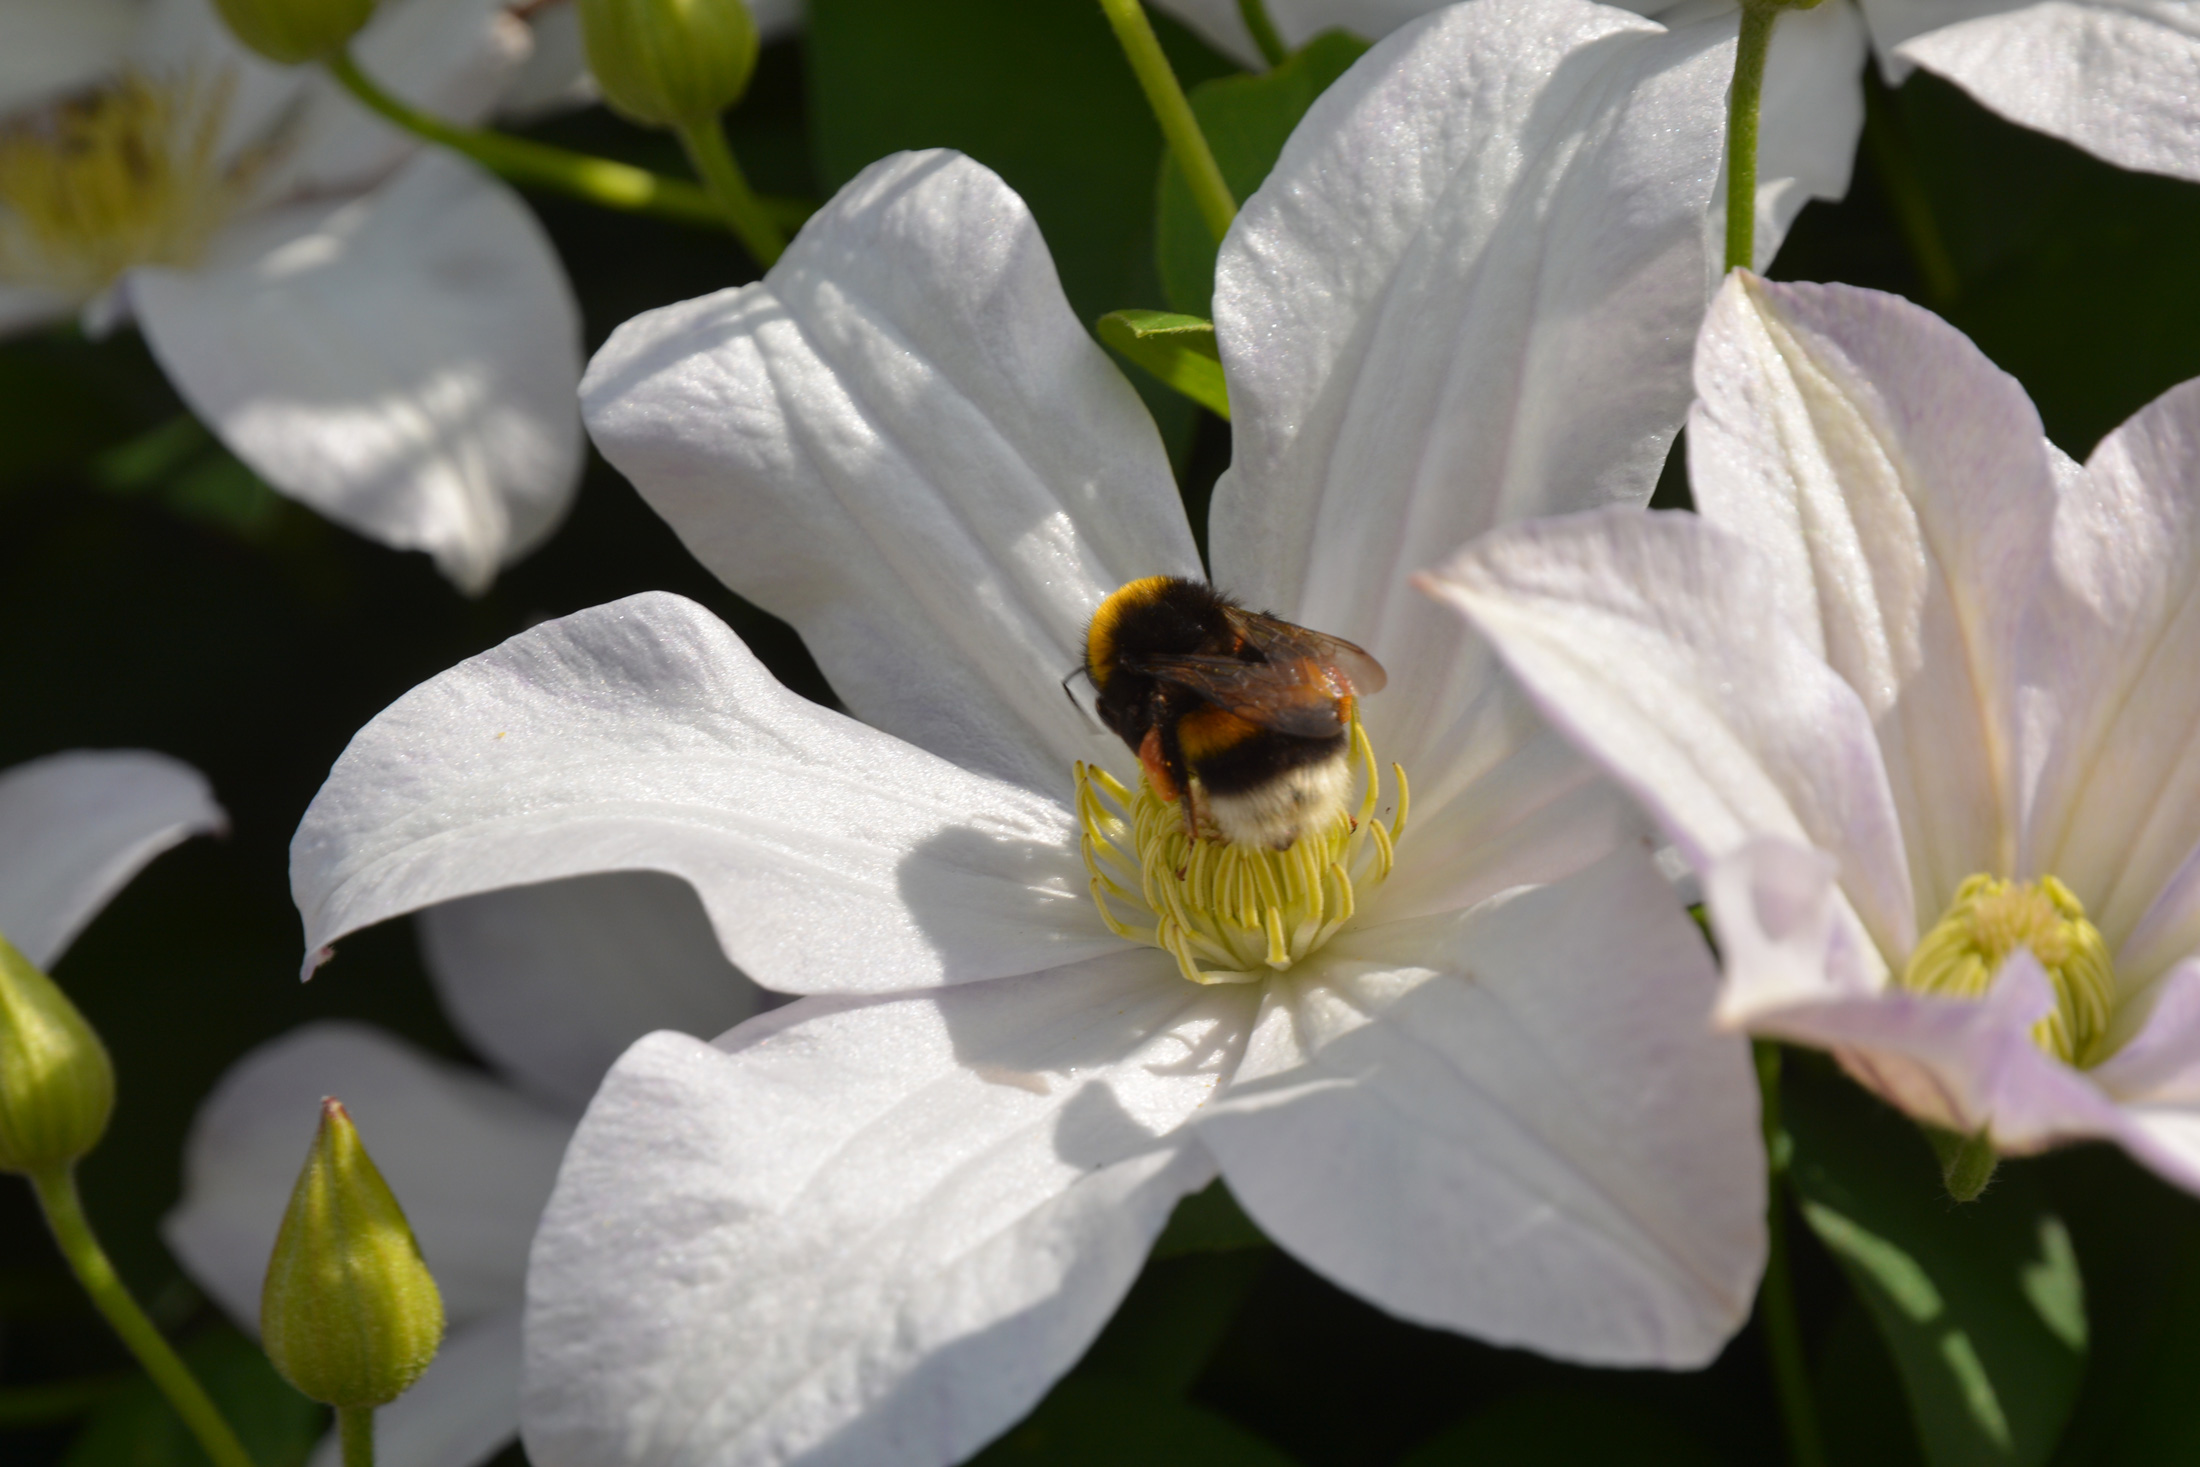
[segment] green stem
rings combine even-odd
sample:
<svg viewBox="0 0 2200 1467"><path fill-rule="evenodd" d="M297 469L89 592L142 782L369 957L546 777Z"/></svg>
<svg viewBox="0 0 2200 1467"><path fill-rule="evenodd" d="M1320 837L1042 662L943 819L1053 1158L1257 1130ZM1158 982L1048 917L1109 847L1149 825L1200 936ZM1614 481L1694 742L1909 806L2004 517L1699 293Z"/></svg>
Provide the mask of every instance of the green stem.
<svg viewBox="0 0 2200 1467"><path fill-rule="evenodd" d="M1214 239L1221 241L1238 208L1183 90L1173 72L1139 0L1099 0L1144 92Z"/></svg>
<svg viewBox="0 0 2200 1467"><path fill-rule="evenodd" d="M85 1414L118 1387L136 1378L134 1372L116 1372L0 1389L0 1430L37 1426L69 1420Z"/></svg>
<svg viewBox="0 0 2200 1467"><path fill-rule="evenodd" d="M785 249L786 240L755 194L751 191L727 142L720 122L715 117L677 130L684 149L727 223L754 259L767 268L776 262Z"/></svg>
<svg viewBox="0 0 2200 1467"><path fill-rule="evenodd" d="M253 1467L252 1461L228 1422L187 1367L133 1299L97 1241L84 1212L72 1167L64 1165L33 1173L30 1179L58 1246L94 1304L177 1411L216 1467Z"/></svg>
<svg viewBox="0 0 2200 1467"><path fill-rule="evenodd" d="M347 52L339 52L326 62L329 72L364 105L400 128L462 154L510 182L557 192L604 207L720 229L727 222L721 206L701 187L635 167L488 130L458 126L419 109L388 92L366 75Z"/></svg>
<svg viewBox="0 0 2200 1467"><path fill-rule="evenodd" d="M1819 1429L1788 1266L1786 1180L1791 1146L1781 1121L1780 1100L1781 1051L1775 1043L1760 1040L1753 1046L1761 1095L1761 1116L1768 1163L1768 1259L1760 1294L1760 1313L1793 1467L1825 1467L1827 1459Z"/></svg>
<svg viewBox="0 0 2200 1467"><path fill-rule="evenodd" d="M1771 35L1780 7L1769 0L1744 0L1733 81L1730 94L1725 269L1754 268L1754 226L1759 122L1764 72Z"/></svg>
<svg viewBox="0 0 2200 1467"><path fill-rule="evenodd" d="M340 1442L342 1467L373 1467L375 1456L374 1407L338 1407L336 1411Z"/></svg>
<svg viewBox="0 0 2200 1467"><path fill-rule="evenodd" d="M1864 140L1898 225L1927 292L1928 303L1942 312L1955 301L1960 289L1960 278L1914 165L1900 121L1890 112L1894 100L1872 67L1866 67Z"/></svg>
<svg viewBox="0 0 2200 1467"><path fill-rule="evenodd" d="M1289 51L1268 13L1262 0L1238 0L1239 13L1257 48L1271 69L1280 65L1289 57Z"/></svg>

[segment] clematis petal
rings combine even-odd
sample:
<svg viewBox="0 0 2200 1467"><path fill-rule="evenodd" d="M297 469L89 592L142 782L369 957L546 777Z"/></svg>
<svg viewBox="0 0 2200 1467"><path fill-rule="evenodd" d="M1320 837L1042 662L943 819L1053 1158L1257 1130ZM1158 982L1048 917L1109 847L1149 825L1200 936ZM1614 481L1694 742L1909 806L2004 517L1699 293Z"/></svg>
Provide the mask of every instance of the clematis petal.
<svg viewBox="0 0 2200 1467"><path fill-rule="evenodd" d="M1358 1294L1407 1319L1593 1364L1692 1367L1707 1363L1746 1318L1765 1254L1763 1157L1747 1043L1705 1025L1718 978L1707 946L1646 854L1622 851L1564 883L1533 889L1466 913L1361 930L1337 939L1307 971L1274 983L1236 1084L1202 1111L1198 1127L1236 1197L1280 1245Z"/></svg>
<svg viewBox="0 0 2200 1467"><path fill-rule="evenodd" d="M2200 381L2171 389L2103 440L2062 497L2055 544L2057 583L2072 599L2042 605L2026 671L2055 739L2039 760L2040 777L2027 832L2027 868L2052 871L2084 896L2089 914L2116 949L2119 983L2140 986L2200 947L2200 857L2188 812L2200 794L2200 691L2185 654L2200 631L2200 453Z"/></svg>
<svg viewBox="0 0 2200 1467"><path fill-rule="evenodd" d="M225 242L220 259L197 271L149 269L132 272L129 290L149 343L182 396L234 452L274 487L363 535L396 547L427 550L460 589L478 593L506 565L544 538L567 509L581 467L581 441L570 398L578 373L578 312L554 253L531 214L504 186L439 153L421 156L376 195L334 207L300 206L254 220Z"/></svg>
<svg viewBox="0 0 2200 1467"><path fill-rule="evenodd" d="M1768 610L1780 615L1855 689L1872 718L1903 825L1921 927L1935 921L1968 875L2010 868L2016 852L2015 664L2022 620L2042 588L2055 505L2054 481L2038 417L2021 387L1943 320L1895 296L1843 286L1787 285L1736 275L1716 299L1697 350L1698 403L1690 414L1690 480L1704 517L1743 539L1774 572Z"/></svg>
<svg viewBox="0 0 2200 1467"><path fill-rule="evenodd" d="M967 767L1054 793L1066 789L1071 761L1103 755L1111 742L1056 686L1082 662L1084 625L1102 598L1128 579L1159 573L1199 576L1199 565L1159 438L1137 396L1070 312L1030 211L992 172L952 152L901 154L871 166L814 218L762 283L647 313L621 327L591 364L581 394L594 441L729 586L794 624L855 716Z"/></svg>
<svg viewBox="0 0 2200 1467"><path fill-rule="evenodd" d="M132 0L11 0L0 16L0 116L43 103L103 77L123 60L140 12Z"/></svg>
<svg viewBox="0 0 2200 1467"><path fill-rule="evenodd" d="M1182 1124L1230 1072L1252 1013L1250 990L1189 986L1157 950L1125 950L1095 963L992 983L879 998L807 1000L751 1021L711 1046L668 1034L643 1039L614 1068L582 1123L536 1245L530 1270L524 1436L530 1458L546 1467L617 1461L632 1467L825 1460L937 1465L960 1460L1020 1417L1082 1352L1132 1281L1176 1199L1213 1177L1213 1164Z"/></svg>
<svg viewBox="0 0 2200 1467"><path fill-rule="evenodd" d="M150 751L65 751L0 771L0 932L36 966L50 969L93 917L151 860L192 835L224 832L228 822L203 775L179 761Z"/></svg>
<svg viewBox="0 0 2200 1467"><path fill-rule="evenodd" d="M2187 959L2164 973L2145 1002L2127 1002L2119 1016L2119 1028L2129 1027L2129 1035L2111 1033L2111 1043L2123 1040L2112 1055L2090 1071L2091 1078L2108 1094L2122 1101L2200 1107L2200 959Z"/></svg>
<svg viewBox="0 0 2200 1467"><path fill-rule="evenodd" d="M1748 1029L1761 1016L1801 1004L1825 1000L1869 997L1885 989L1889 969L1859 925L1836 883L1837 863L1822 851L1776 837L1760 835L1719 857L1704 875L1704 897L1723 962L1725 979L1714 1017L1722 1027Z"/></svg>
<svg viewBox="0 0 2200 1467"><path fill-rule="evenodd" d="M2021 125L2062 138L2118 166L2200 181L2200 7L2189 0L2155 0L2151 3L2097 3L2093 0L2007 0L1986 4L1903 4L1864 0L1876 35L1900 63L1914 64L1956 83L1989 108Z"/></svg>
<svg viewBox="0 0 2200 1467"><path fill-rule="evenodd" d="M26 332L64 320L76 313L80 303L64 293L43 287L0 282L0 337Z"/></svg>
<svg viewBox="0 0 2200 1467"><path fill-rule="evenodd" d="M1695 516L1614 509L1501 529L1469 547L1423 585L1464 613L1495 646L1547 717L1639 799L1698 873L1754 835L1776 836L1835 855L1846 894L1882 952L1906 956L1917 932L1900 827L1869 720L1854 691L1820 661L1775 608L1778 586L1766 561L1733 537Z"/></svg>
<svg viewBox="0 0 2200 1467"><path fill-rule="evenodd" d="M1704 307L1703 215L1722 152L1722 99L1732 68L1732 21L1671 34L1653 23L1585 0L1475 0L1396 31L1318 99L1225 239L1217 267L1216 323L1233 402L1234 463L1215 491L1211 548L1217 583L1261 607L1368 647L1411 699L1370 700L1366 715L1378 746L1419 778L1446 759L1482 756L1469 736L1492 684L1485 660L1459 657L1459 627L1410 589L1406 577L1494 524L1575 507L1647 501L1688 398L1686 351Z"/></svg>
<svg viewBox="0 0 2200 1467"><path fill-rule="evenodd" d="M518 1434L523 1352L520 1309L514 1308L452 1328L427 1371L403 1396L375 1411L375 1445L378 1467L478 1467L509 1445ZM308 1467L342 1467L341 1443L333 1429L315 1449Z"/></svg>
<svg viewBox="0 0 2200 1467"><path fill-rule="evenodd" d="M620 1052L646 1032L665 1028L705 1037L722 1032L767 1006L768 998L727 961L692 886L656 871L616 871L488 892L429 908L416 918L424 960L453 1023L473 1046L544 1099L578 1114Z"/></svg>
<svg viewBox="0 0 2200 1467"><path fill-rule="evenodd" d="M370 923L486 890L611 870L669 871L694 885L730 959L758 981L788 993L836 988L884 991L1036 971L1120 947L1095 916L1069 810L1017 787L968 772L798 697L778 684L724 625L684 598L649 593L540 625L414 689L357 734L308 810L292 846L292 881L310 952Z"/></svg>
<svg viewBox="0 0 2200 1467"><path fill-rule="evenodd" d="M312 1140L323 1095L346 1102L374 1159L406 1213L455 1326L510 1310L520 1303L528 1244L552 1185L572 1125L481 1076L435 1060L380 1031L352 1023L322 1022L299 1028L253 1051L231 1069L200 1109L186 1145L184 1198L163 1222L163 1237L195 1277L242 1327L256 1329L261 1287L276 1234Z"/></svg>

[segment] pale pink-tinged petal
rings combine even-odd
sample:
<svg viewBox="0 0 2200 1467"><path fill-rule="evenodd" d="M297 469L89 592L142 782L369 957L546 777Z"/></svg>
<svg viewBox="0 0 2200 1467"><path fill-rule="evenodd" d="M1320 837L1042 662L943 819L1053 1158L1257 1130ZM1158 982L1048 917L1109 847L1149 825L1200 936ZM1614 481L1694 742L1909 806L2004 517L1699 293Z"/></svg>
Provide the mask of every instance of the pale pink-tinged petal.
<svg viewBox="0 0 2200 1467"><path fill-rule="evenodd" d="M541 625L413 690L357 734L307 812L292 846L292 881L310 952L370 923L483 891L606 870L659 870L693 884L730 959L758 981L782 991L899 989L1040 970L1121 947L1093 912L1071 813L1060 804L955 766L801 698L778 684L729 630L693 602L654 592Z"/></svg>
<svg viewBox="0 0 2200 1467"><path fill-rule="evenodd" d="M1216 325L1233 401L1234 463L1215 491L1211 551L1217 584L1265 609L1368 647L1410 697L1371 700L1364 714L1378 747L1422 777L1443 781L1442 762L1493 763L1490 661L1462 653L1458 624L1411 590L1407 577L1492 525L1562 509L1647 500L1687 403L1686 349L1703 311L1702 219L1722 152L1722 98L1732 67L1732 21L1679 33L1584 0L1473 0L1396 31L1317 100L1225 239L1217 265Z"/></svg>
<svg viewBox="0 0 2200 1467"><path fill-rule="evenodd" d="M1213 1177L1213 1162L1183 1126L1236 1062L1255 1001L1250 989L1187 985L1164 954L1141 949L1059 972L876 999L812 999L751 1021L712 1046L665 1034L642 1040L615 1066L581 1126L536 1245L530 1272L524 1436L531 1459L545 1467L846 1461L928 1467L960 1460L1020 1417L1079 1356L1132 1281L1177 1198Z"/></svg>
<svg viewBox="0 0 2200 1467"><path fill-rule="evenodd" d="M2121 167L2200 181L2200 5L2190 0L2129 0L2123 3L2078 0L1891 6L1865 0L1876 30L1882 11L1907 9L1920 20L1932 16L1937 26L1893 45L1894 57L1952 80L1990 109L2022 125L2061 138Z"/></svg>
<svg viewBox="0 0 2200 1467"><path fill-rule="evenodd" d="M2122 1041L2109 1058L2092 1068L2089 1075L2105 1092L2123 1102L2200 1108L2200 959L2186 959L2161 976L2150 993L2126 1002L2110 1035L2112 1045Z"/></svg>
<svg viewBox="0 0 2200 1467"><path fill-rule="evenodd" d="M122 61L141 10L133 0L11 0L0 12L0 116L45 102L109 75Z"/></svg>
<svg viewBox="0 0 2200 1467"><path fill-rule="evenodd" d="M1917 933L1900 827L1870 723L1854 691L1819 660L1785 619L1773 613L1778 586L1762 557L1699 517L1615 509L1501 529L1471 546L1424 585L1464 613L1495 646L1549 719L1641 801L1698 872L1753 836L1772 835L1835 855L1846 894L1883 953L1906 954Z"/></svg>
<svg viewBox="0 0 2200 1467"><path fill-rule="evenodd" d="M256 1328L261 1287L277 1230L318 1126L321 1097L343 1100L370 1152L404 1209L455 1326L513 1309L521 1300L528 1245L555 1176L572 1124L478 1074L435 1060L376 1029L350 1023L319 1023L300 1028L251 1052L229 1071L199 1111L185 1148L185 1197L163 1222L163 1236L192 1274L242 1327Z"/></svg>
<svg viewBox="0 0 2200 1467"><path fill-rule="evenodd" d="M693 887L671 875L645 871L616 871L488 892L429 908L416 917L424 962L455 1027L482 1053L537 1094L578 1114L618 1055L643 1034L664 1028L708 1038L767 1007L768 997L728 962Z"/></svg>
<svg viewBox="0 0 2200 1467"><path fill-rule="evenodd" d="M426 550L460 588L475 592L549 533L569 504L581 466L581 439L571 396L579 373L579 315L554 252L531 214L508 189L453 158L431 152L414 161L386 187L356 202L280 210L242 227L204 269L133 271L129 292L148 341L182 396L237 455L277 489L365 536L395 547Z"/></svg>
<svg viewBox="0 0 2200 1467"><path fill-rule="evenodd" d="M179 761L147 750L61 752L0 771L0 932L36 966L50 969L91 919L150 861L192 835L223 832L228 824L203 775Z"/></svg>
<svg viewBox="0 0 2200 1467"><path fill-rule="evenodd" d="M511 1443L518 1433L522 1369L521 1311L516 1307L451 1329L427 1371L402 1397L375 1412L375 1448L378 1467L478 1467ZM315 1448L309 1467L342 1467L341 1443L333 1430Z"/></svg>
<svg viewBox="0 0 2200 1467"><path fill-rule="evenodd" d="M1159 438L1139 399L1070 311L1030 211L994 174L956 153L901 153L872 166L813 219L763 282L648 313L622 326L588 368L582 404L593 439L716 573L747 598L794 623L852 714L962 765L1049 792L1066 792L1072 760L1105 757L1114 740L1060 693L1061 679L1082 663L1085 624L1103 597L1125 581L1158 572L1198 576L1198 562Z"/></svg>
<svg viewBox="0 0 2200 1467"><path fill-rule="evenodd" d="M1708 1362L1746 1318L1764 1258L1764 1166L1747 1044L1705 1024L1718 980L1706 944L1646 856L1623 851L1567 882L1531 890L1471 912L1362 930L1341 936L1299 972L1274 980L1236 1084L1202 1111L1198 1127L1235 1195L1276 1241L1348 1289L1407 1319L1593 1364L1692 1367Z"/></svg>
<svg viewBox="0 0 2200 1467"><path fill-rule="evenodd" d="M1760 835L1719 857L1703 876L1704 896L1726 975L1714 1018L1723 1027L1746 1028L1761 1014L1823 999L1869 997L1884 989L1889 971L1836 884L1837 863L1824 852L1776 837Z"/></svg>
<svg viewBox="0 0 2200 1467"><path fill-rule="evenodd" d="M2058 584L2072 599L2043 605L2026 673L2053 715L2027 834L2025 869L2052 872L2071 886L2117 952L2119 982L2138 987L2200 947L2200 824L2191 813L2200 797L2200 681L2191 676L2189 650L2200 627L2200 381L2172 388L2105 439L2061 497L2054 550Z"/></svg>
<svg viewBox="0 0 2200 1467"><path fill-rule="evenodd" d="M2020 386L1945 322L1898 297L1844 286L1786 285L1736 275L1716 299L1697 349L1698 404L1690 411L1690 480L1704 517L1743 539L1773 570L1772 599L1759 613L1780 615L1854 688L1873 720L1903 826L1920 927L1935 921L1969 874L2010 869L2016 855L2016 651L2021 623L2042 590L2056 499L2039 419Z"/></svg>

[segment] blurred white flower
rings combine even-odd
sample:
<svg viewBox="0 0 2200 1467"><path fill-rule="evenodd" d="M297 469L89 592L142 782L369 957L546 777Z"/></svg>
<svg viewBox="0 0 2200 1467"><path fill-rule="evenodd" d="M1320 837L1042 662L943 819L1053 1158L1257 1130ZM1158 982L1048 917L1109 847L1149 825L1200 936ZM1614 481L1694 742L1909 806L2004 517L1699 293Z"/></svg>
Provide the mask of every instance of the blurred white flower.
<svg viewBox="0 0 2200 1467"><path fill-rule="evenodd" d="M343 1099L404 1210L445 1300L450 1334L435 1362L414 1389L377 1413L377 1458L387 1467L470 1467L498 1453L518 1432L521 1367L520 1317L527 1252L563 1152L585 1102L619 1051L653 1029L712 1035L757 1011L765 997L727 963L691 890L674 878L647 872L622 872L485 893L419 915L422 956L455 1027L505 1074L507 1084L435 1059L378 1030L351 1023L314 1023L261 1046L233 1065L199 1112L186 1147L184 1196L163 1227L175 1255L244 1330L256 1332L267 1261L325 1094ZM314 1462L334 1467L341 1455L332 1433Z"/></svg>
<svg viewBox="0 0 2200 1467"><path fill-rule="evenodd" d="M526 1445L537 1463L958 1460L1026 1412L1112 1313L1178 1198L1220 1176L1273 1238L1334 1280L1404 1317L1583 1360L1673 1365L1706 1361L1744 1317L1762 1259L1763 1170L1745 1049L1705 1026L1713 973L1618 795L1575 761L1405 572L1492 524L1549 509L1646 499L1686 404L1686 355L1704 304L1702 212L1718 171L1733 25L1676 32L1602 6L1529 0L1464 6L1392 36L1320 99L1222 247L1215 304L1237 450L1211 516L1215 581L1252 604L1367 646L1391 679L1361 710L1368 738L1412 777L1412 813L1385 882L1360 867L1353 916L1288 969L1209 987L1096 911L1080 831L1113 838L1074 793L1078 760L1137 779L1135 759L1061 695L1100 599L1136 576L1200 571L1166 455L1137 397L1071 314L1029 211L991 172L947 152L879 162L815 217L766 280L630 321L591 364L583 401L597 443L727 583L793 623L860 724L787 692L701 607L651 594L545 624L413 691L354 738L293 843L293 883L311 944L488 886L641 866L689 880L733 961L774 989L817 994L708 1043L654 1035L614 1065L568 1153L529 1271Z"/></svg>
<svg viewBox="0 0 2200 1467"><path fill-rule="evenodd" d="M1862 1081L1928 1123L2020 1153L2078 1137L2110 1137L2186 1188L2200 1190L2200 693L2190 654L2200 616L2200 380L2174 388L2110 435L2081 467L2047 443L2025 392L1950 326L1896 297L1840 286L1776 285L1738 274L1715 304L1698 348L1689 464L1701 515L1584 515L1496 532L1432 580L1499 649L1553 720L1635 792L1702 877L1727 967L1723 1023L1829 1049Z"/></svg>
<svg viewBox="0 0 2200 1467"><path fill-rule="evenodd" d="M202 775L178 760L148 751L70 751L19 764L0 773L0 932L36 967L49 971L90 920L151 860L192 835L223 831L227 822Z"/></svg>
<svg viewBox="0 0 2200 1467"><path fill-rule="evenodd" d="M0 331L82 314L94 330L134 318L180 395L241 459L276 489L382 544L425 550L460 588L475 592L552 530L571 498L583 458L572 394L579 375L579 316L557 259L530 212L506 187L438 151L421 151L311 68L276 69L237 48L204 0L149 0L140 12L117 0L11 0L0 19ZM362 64L401 94L461 119L482 114L508 82L526 49L527 31L490 0L390 0L356 43ZM14 63L26 48L66 87L33 85Z"/></svg>
<svg viewBox="0 0 2200 1467"><path fill-rule="evenodd" d="M1763 187L1800 188L1781 223L1809 196L1837 198L1846 191L1849 165L1863 117L1858 77L1866 30L1890 86L1919 67L1946 78L2010 121L2059 137L2119 166L2200 181L2200 0L1856 0L1825 0L1813 9L1781 15L1768 65L1761 153L1760 228L1767 208ZM1292 46L1331 26L1374 38L1447 0L1264 0L1280 36ZM1179 16L1227 54L1250 67L1265 65L1234 0L1152 0ZM1733 11L1731 0L1625 0L1626 7L1677 26Z"/></svg>

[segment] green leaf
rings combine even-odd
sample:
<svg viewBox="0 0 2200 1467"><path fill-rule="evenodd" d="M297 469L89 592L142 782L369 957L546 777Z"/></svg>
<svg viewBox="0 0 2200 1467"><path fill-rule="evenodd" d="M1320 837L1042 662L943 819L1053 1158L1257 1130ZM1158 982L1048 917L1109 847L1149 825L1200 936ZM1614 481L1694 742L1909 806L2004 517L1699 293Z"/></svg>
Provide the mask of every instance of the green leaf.
<svg viewBox="0 0 2200 1467"><path fill-rule="evenodd" d="M1079 1375L1097 1373L1176 1394L1188 1392L1222 1342L1243 1303L1274 1258L1267 1250L1242 1249L1153 1259L1079 1365Z"/></svg>
<svg viewBox="0 0 2200 1467"><path fill-rule="evenodd" d="M1291 1467L1292 1458L1219 1414L1158 1390L1100 1375L1078 1375L1064 1379L1031 1415L971 1461L971 1467L1038 1467L1121 1467L1132 1462L1144 1467Z"/></svg>
<svg viewBox="0 0 2200 1467"><path fill-rule="evenodd" d="M1262 1231L1241 1209L1223 1181L1218 1179L1202 1190L1181 1200L1152 1250L1152 1259L1159 1261L1199 1252L1220 1252L1266 1247L1270 1243Z"/></svg>
<svg viewBox="0 0 2200 1467"><path fill-rule="evenodd" d="M1095 323L1101 340L1162 382L1226 420L1230 417L1226 383L1219 359L1212 322L1192 316L1137 309L1110 312Z"/></svg>
<svg viewBox="0 0 2200 1467"><path fill-rule="evenodd" d="M264 542L280 529L293 507L223 446L208 429L189 413L184 413L102 453L90 463L90 477L97 487L116 496L149 498L181 518L209 525L249 542Z"/></svg>
<svg viewBox="0 0 2200 1467"><path fill-rule="evenodd" d="M225 1327L200 1336L183 1347L180 1353L233 1426L258 1467L300 1467L324 1431L327 1413L282 1381L255 1344ZM208 1460L177 1415L149 1379L141 1377L111 1394L92 1414L72 1443L62 1467L209 1467Z"/></svg>
<svg viewBox="0 0 2200 1467"><path fill-rule="evenodd" d="M1581 1467L1585 1464L1623 1464L1627 1467L1717 1467L1722 1459L1702 1442L1660 1414L1605 1392L1546 1391L1505 1399L1432 1438L1400 1459L1396 1467Z"/></svg>
<svg viewBox="0 0 2200 1467"><path fill-rule="evenodd" d="M1878 1327L1901 1376L1929 1467L2034 1467L2050 1457L2074 1406L2085 1363L2087 1327L2082 1285L2068 1230L2022 1168L2005 1165L1980 1200L1959 1206L1947 1198L1933 1153L1914 1125L1838 1077L1789 1064L1782 1113L1795 1148L1790 1173L1805 1219L1846 1271Z"/></svg>
<svg viewBox="0 0 2200 1467"><path fill-rule="evenodd" d="M1066 295L1080 320L1092 320L1121 301L1161 297L1152 257L1155 173L1164 147L1146 100L1095 0L810 0L804 38L813 147L824 187L835 190L876 159L904 148L954 147L997 172L1029 205L1049 248ZM1157 13L1154 25L1180 78L1189 85L1233 69L1178 25ZM1188 404L1155 383L1137 382L1174 454L1186 450L1195 416Z"/></svg>
<svg viewBox="0 0 2200 1467"><path fill-rule="evenodd" d="M1189 99L1232 194L1242 204L1268 175L1293 129L1316 99L1366 51L1369 43L1334 29L1315 37L1280 66L1265 74L1223 77L1189 88ZM1198 316L1210 316L1217 246L1174 159L1165 159L1161 169L1155 253L1166 298L1175 310Z"/></svg>

